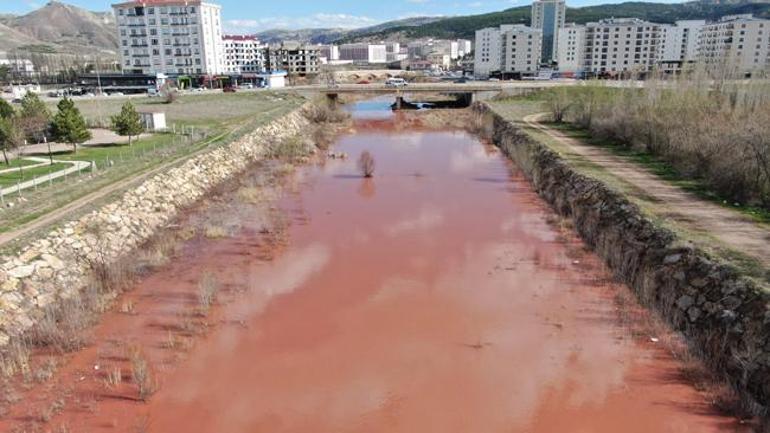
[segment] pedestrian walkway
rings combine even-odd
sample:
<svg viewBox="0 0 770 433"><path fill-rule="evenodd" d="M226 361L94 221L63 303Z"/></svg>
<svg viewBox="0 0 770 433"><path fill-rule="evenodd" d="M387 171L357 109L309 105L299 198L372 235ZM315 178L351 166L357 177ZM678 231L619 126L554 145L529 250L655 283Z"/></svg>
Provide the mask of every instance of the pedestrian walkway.
<svg viewBox="0 0 770 433"><path fill-rule="evenodd" d="M0 197L4 197L13 194L18 194L27 189L34 188L41 185L49 184L57 179L64 178L68 176L82 171L91 167L91 163L83 161L73 161L53 160L53 164L70 164L70 167L53 173L36 177L28 181L21 182L13 186L0 189ZM33 157L25 157L25 159L35 161L40 163L33 166L25 167L25 168L49 165L51 161L47 158Z"/></svg>

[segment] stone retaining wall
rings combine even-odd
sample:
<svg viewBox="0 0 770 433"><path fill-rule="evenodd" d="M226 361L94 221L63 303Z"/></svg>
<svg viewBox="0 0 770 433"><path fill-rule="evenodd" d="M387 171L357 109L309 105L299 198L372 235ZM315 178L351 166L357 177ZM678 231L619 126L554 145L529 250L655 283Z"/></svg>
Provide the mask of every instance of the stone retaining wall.
<svg viewBox="0 0 770 433"><path fill-rule="evenodd" d="M278 142L296 135L308 126L308 121L298 109L284 117L261 127L231 143L193 157L180 165L147 180L137 187L123 194L121 198L77 220L68 222L27 246L16 257L3 257L0 267L0 347L7 345L12 337L19 335L30 328L43 313L45 308L62 299L67 299L79 293L90 280L94 263L109 263L132 251L145 242L158 230L162 228L183 209L202 197L213 187L245 169L248 165L263 157L269 144Z"/></svg>
<svg viewBox="0 0 770 433"><path fill-rule="evenodd" d="M534 139L484 105L478 104L473 107L485 123L483 128L496 145L524 170L536 190L559 214L572 218L577 231L588 245L605 260L615 274L632 288L643 303L656 311L685 336L692 351L701 356L714 371L721 373L756 411L766 412L770 390L770 298L766 287L740 275L735 269L711 258L704 252L681 241L671 232L655 225L631 202L599 181L579 173L556 153Z"/></svg>

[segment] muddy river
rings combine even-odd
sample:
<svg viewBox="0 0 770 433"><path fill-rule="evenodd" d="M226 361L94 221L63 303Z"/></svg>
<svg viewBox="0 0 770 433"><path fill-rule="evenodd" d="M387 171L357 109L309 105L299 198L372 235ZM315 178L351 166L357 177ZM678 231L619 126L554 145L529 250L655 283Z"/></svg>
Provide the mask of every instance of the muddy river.
<svg viewBox="0 0 770 433"><path fill-rule="evenodd" d="M89 431L329 433L350 432L458 433L561 432L619 433L743 431L734 419L717 415L704 395L683 379L680 366L661 343L662 337L640 328L637 307L618 304L618 298L630 298L626 287L614 283L603 265L545 205L511 163L493 147L463 131L392 128L399 120L387 110L387 102L371 101L354 106L356 129L341 136L332 149L350 156L298 169L278 202L280 210L290 217L286 246L269 261L259 259L246 231L225 239L213 239L145 281L143 286L169 287L211 265L227 284L249 287L221 310L222 324L203 337L181 361L163 375L162 387L146 404L127 398L100 398L94 411L64 413L73 428L87 423ZM355 162L365 149L377 161L374 178L362 179ZM131 329L153 324L132 322ZM115 326L105 336L121 333Z"/></svg>

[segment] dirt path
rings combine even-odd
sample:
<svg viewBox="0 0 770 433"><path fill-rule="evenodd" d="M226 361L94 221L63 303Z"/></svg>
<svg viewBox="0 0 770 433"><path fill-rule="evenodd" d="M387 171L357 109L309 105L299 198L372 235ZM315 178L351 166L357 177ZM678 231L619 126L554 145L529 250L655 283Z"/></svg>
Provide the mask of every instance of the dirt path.
<svg viewBox="0 0 770 433"><path fill-rule="evenodd" d="M715 238L729 248L756 259L766 267L770 267L770 228L739 213L699 198L661 179L637 164L612 154L599 147L586 144L559 131L552 129L541 123L544 113L526 116L523 120L525 124L542 132L566 146L574 153L603 168L613 175L639 188L647 196L654 200L658 215L675 222L686 230Z"/></svg>

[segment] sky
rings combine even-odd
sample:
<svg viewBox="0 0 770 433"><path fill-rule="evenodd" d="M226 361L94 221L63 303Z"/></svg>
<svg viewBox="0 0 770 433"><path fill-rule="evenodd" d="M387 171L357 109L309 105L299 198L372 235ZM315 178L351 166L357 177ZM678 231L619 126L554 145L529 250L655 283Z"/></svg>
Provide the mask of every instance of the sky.
<svg viewBox="0 0 770 433"><path fill-rule="evenodd" d="M282 28L288 29L330 27L353 28L368 26L391 20L417 16L440 16L467 15L498 11L512 7L521 6L530 4L531 0L208 0L221 5L225 31L233 33L245 33L269 29ZM0 13L24 14L44 5L46 0L0 0ZM109 11L111 3L103 0L68 0L64 2L95 11ZM595 4L617 3L623 0L567 0L567 6L576 7ZM672 2L677 0L657 0L664 2Z"/></svg>

